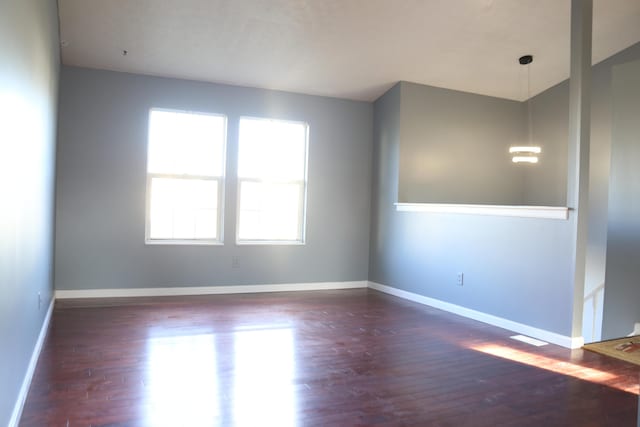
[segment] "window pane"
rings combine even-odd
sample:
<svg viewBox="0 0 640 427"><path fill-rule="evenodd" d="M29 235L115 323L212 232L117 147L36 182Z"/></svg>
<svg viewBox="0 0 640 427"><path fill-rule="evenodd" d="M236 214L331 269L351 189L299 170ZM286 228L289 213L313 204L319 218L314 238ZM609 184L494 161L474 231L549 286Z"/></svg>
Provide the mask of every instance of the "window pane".
<svg viewBox="0 0 640 427"><path fill-rule="evenodd" d="M150 114L149 127L148 172L153 173L200 175L222 177L224 166L224 144L226 128L226 120L223 116L156 110L152 110Z"/></svg>
<svg viewBox="0 0 640 427"><path fill-rule="evenodd" d="M239 151L239 158L238 173L240 177L249 178L292 180L303 180L305 176L306 159L307 127L306 123L301 123L261 119L254 119L242 118L240 122Z"/></svg>
<svg viewBox="0 0 640 427"><path fill-rule="evenodd" d="M297 241L302 240L302 205L303 183L288 183L284 184L241 181L240 187L240 208L238 236L240 240Z"/></svg>
<svg viewBox="0 0 640 427"><path fill-rule="evenodd" d="M154 239L218 239L218 180L178 179L153 177L151 181L149 238Z"/></svg>

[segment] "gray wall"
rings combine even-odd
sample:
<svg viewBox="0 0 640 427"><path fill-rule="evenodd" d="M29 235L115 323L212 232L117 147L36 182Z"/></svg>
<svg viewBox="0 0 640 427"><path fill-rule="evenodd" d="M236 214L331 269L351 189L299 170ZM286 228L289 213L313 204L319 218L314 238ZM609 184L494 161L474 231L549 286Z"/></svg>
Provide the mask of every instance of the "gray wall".
<svg viewBox="0 0 640 427"><path fill-rule="evenodd" d="M611 168L608 225L608 255L606 267L606 285L604 307L603 334L606 338L626 335L633 331L634 323L640 321L640 265L637 261L640 257L640 174L638 165L640 164L640 61L636 61L614 67L613 77L612 103L613 107L612 126Z"/></svg>
<svg viewBox="0 0 640 427"><path fill-rule="evenodd" d="M570 222L473 216L428 214L396 212L392 204L397 201L400 151L399 135L407 126L403 123L400 131L400 88L396 87L375 103L373 202L370 263L370 280L385 284L563 334L569 334L572 308L572 289L570 269ZM585 322L589 328L583 332L588 340L600 338L599 324L603 314L606 322L610 309L601 312L607 254L607 215L611 135L611 78L613 66L640 58L640 44L636 44L594 66L592 73L592 100L589 223L589 238L585 292ZM566 205L566 176L563 181L550 175L546 162L555 162L552 171L566 173L568 130L568 109L569 87L567 80L532 99L533 117L533 139L543 145L543 155L538 169L531 168L525 176L525 197L534 204L553 205ZM458 270L465 272L465 287L455 287L455 274ZM381 138L382 134L395 134L395 138ZM390 98L397 99L397 105L391 105ZM626 320L622 329L627 330L630 326ZM547 187L543 195L537 190ZM620 255L609 254L609 260ZM397 129L389 124L397 122ZM602 338L613 337L604 333Z"/></svg>
<svg viewBox="0 0 640 427"><path fill-rule="evenodd" d="M373 107L368 103L112 72L63 67L61 78L57 188L56 289L90 289L260 284L366 280L368 267L370 187ZM154 107L225 113L228 118L227 174L223 246L165 246L144 244L147 128L148 110ZM235 245L237 124L241 115L306 121L310 125L306 246L239 246ZM240 268L232 268L232 257L238 256Z"/></svg>
<svg viewBox="0 0 640 427"><path fill-rule="evenodd" d="M568 84L560 84L549 89L531 99L532 125L532 139L534 145L538 145L542 148L539 163L532 165L521 165L524 177L523 199L525 205L558 206L567 206L567 179L568 151L569 89Z"/></svg>
<svg viewBox="0 0 640 427"><path fill-rule="evenodd" d="M59 58L56 2L52 0L3 0L0 4L0 113L1 120L0 131L0 198L2 205L0 212L0 426L8 424L48 307L52 297L54 171L55 133ZM42 306L38 306L38 292L42 297Z"/></svg>
<svg viewBox="0 0 640 427"><path fill-rule="evenodd" d="M570 239L572 222L540 219L397 212L392 204L397 201L400 147L400 135L408 125L399 114L402 99L414 85L407 86L407 91L401 84L394 87L375 103L374 134L374 162L371 245L369 279L376 282L477 310L565 335L571 334L571 311L566 309L572 304L571 247ZM464 272L465 284L461 287L456 285L456 272ZM450 114L455 114L455 108L450 108ZM408 96L420 96L419 92ZM423 120L417 116L412 120Z"/></svg>
<svg viewBox="0 0 640 427"><path fill-rule="evenodd" d="M528 141L528 102L519 102L417 84L402 82L400 162L399 175L399 202L558 206L566 206L568 118L568 85L559 85L531 99L532 123L532 141ZM541 145L540 163L533 165L512 163L508 146L530 144Z"/></svg>
<svg viewBox="0 0 640 427"><path fill-rule="evenodd" d="M526 111L524 103L417 84L402 82L400 86L402 91L400 111L401 128L399 192L399 202L457 203L511 205L527 204L524 199L524 172L532 165L517 165L511 162L508 147L514 144L524 144L526 140Z"/></svg>
<svg viewBox="0 0 640 427"><path fill-rule="evenodd" d="M584 293L591 292L600 297L596 301L597 307L602 305L602 293L605 286L605 266L611 256L616 256L608 254L607 241L609 178L611 170L612 110L612 70L615 65L640 59L640 43L638 43L594 66L592 77L592 118L590 179L590 198L589 241L587 271L587 288ZM602 322L596 318L596 325L607 323L606 319L611 313L606 309L601 314L604 318ZM603 332L601 337L605 339L616 337ZM629 325L618 326L619 330L628 329ZM607 282L606 289L611 290ZM597 333L596 338L600 337Z"/></svg>

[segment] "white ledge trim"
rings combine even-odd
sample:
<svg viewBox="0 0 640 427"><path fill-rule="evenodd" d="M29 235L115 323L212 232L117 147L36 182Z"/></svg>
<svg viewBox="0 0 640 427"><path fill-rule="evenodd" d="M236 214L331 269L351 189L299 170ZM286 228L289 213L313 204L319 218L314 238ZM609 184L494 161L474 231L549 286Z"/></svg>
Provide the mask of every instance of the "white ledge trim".
<svg viewBox="0 0 640 427"><path fill-rule="evenodd" d="M407 212L446 213L502 216L536 218L555 219L566 220L569 216L569 207L533 206L490 205L458 204L411 203L395 203L396 211Z"/></svg>

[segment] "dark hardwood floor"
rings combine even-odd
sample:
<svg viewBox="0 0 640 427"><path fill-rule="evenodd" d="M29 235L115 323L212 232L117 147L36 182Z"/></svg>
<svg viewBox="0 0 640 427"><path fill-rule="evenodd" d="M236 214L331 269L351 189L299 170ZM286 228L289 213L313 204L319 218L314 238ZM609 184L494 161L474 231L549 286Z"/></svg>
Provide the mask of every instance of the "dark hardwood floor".
<svg viewBox="0 0 640 427"><path fill-rule="evenodd" d="M511 332L369 290L353 290L211 296L57 301L49 332L22 415L21 426L316 426L387 425L452 426L636 426L640 367L580 350L571 351L552 345L536 347L509 339Z"/></svg>

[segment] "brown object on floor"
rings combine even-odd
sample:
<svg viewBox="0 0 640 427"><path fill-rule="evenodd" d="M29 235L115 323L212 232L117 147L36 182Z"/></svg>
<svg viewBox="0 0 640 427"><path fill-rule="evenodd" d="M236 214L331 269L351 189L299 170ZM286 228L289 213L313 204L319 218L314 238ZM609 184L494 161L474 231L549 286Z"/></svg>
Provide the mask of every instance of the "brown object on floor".
<svg viewBox="0 0 640 427"><path fill-rule="evenodd" d="M353 290L175 297L58 301L23 413L21 426L279 426L491 426L636 426L639 367L597 354L550 345L538 348L509 338L512 332L370 290Z"/></svg>
<svg viewBox="0 0 640 427"><path fill-rule="evenodd" d="M603 341L584 345L584 349L619 359L633 364L640 365L640 335L615 339Z"/></svg>

